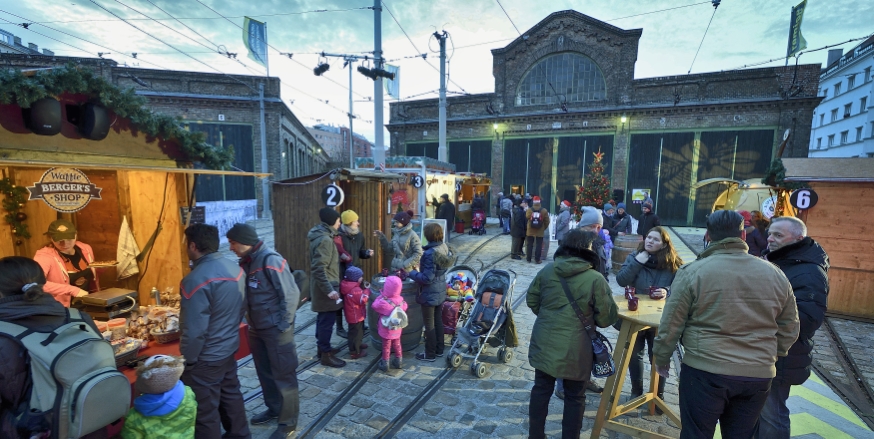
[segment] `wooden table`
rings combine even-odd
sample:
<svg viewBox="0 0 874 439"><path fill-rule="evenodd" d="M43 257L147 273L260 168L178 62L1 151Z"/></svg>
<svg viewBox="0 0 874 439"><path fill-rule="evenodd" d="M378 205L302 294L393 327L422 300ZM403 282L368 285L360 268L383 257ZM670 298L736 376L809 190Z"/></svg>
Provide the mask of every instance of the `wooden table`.
<svg viewBox="0 0 874 439"><path fill-rule="evenodd" d="M661 318L665 300L653 300L644 294L638 294L639 306L637 311L629 311L624 295L613 296L619 308L619 316L623 321L613 357L618 371L608 379L601 397L601 402L596 417L594 426L590 438L599 438L602 429L615 431L639 438L670 438L667 436L614 421L614 419L636 409L642 405L649 403L650 415L654 414L656 405L677 425L681 425L679 417L658 397L656 380L658 376L655 367L651 367L650 388L646 393L623 404L619 403L621 391L631 358L631 353L639 331L652 328L657 329Z"/></svg>

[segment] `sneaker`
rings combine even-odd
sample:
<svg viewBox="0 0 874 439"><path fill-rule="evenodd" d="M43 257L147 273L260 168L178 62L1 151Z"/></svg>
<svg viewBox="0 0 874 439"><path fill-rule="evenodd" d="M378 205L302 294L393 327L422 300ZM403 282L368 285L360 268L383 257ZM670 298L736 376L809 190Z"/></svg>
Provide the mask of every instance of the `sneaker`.
<svg viewBox="0 0 874 439"><path fill-rule="evenodd" d="M369 346L370 345L364 344L362 343L360 346L360 350L362 351L366 350Z"/></svg>
<svg viewBox="0 0 874 439"><path fill-rule="evenodd" d="M253 416L250 422L253 425L257 425L266 423L278 418L278 415L272 413L268 410L266 410Z"/></svg>
<svg viewBox="0 0 874 439"><path fill-rule="evenodd" d="M588 391L599 394L603 392L603 387L601 387L592 381L588 381L586 385L586 391Z"/></svg>
<svg viewBox="0 0 874 439"><path fill-rule="evenodd" d="M378 363L378 369L384 372L388 372L388 364L386 360L384 359L380 359Z"/></svg>
<svg viewBox="0 0 874 439"><path fill-rule="evenodd" d="M296 429L296 425L288 425L280 424L277 428L271 435L268 439L285 439L290 438Z"/></svg>
<svg viewBox="0 0 874 439"><path fill-rule="evenodd" d="M442 351L440 352L435 353L436 358L437 357L441 357L441 359L444 355L444 354Z"/></svg>
<svg viewBox="0 0 874 439"><path fill-rule="evenodd" d="M537 259L536 264L541 264L542 262L542 260L538 260Z"/></svg>
<svg viewBox="0 0 874 439"><path fill-rule="evenodd" d="M510 257L512 258L511 259L517 260L521 260L522 258L520 256L514 255Z"/></svg>
<svg viewBox="0 0 874 439"><path fill-rule="evenodd" d="M391 364L392 368L397 369L402 369L402 359L399 357L395 357L391 359Z"/></svg>
<svg viewBox="0 0 874 439"><path fill-rule="evenodd" d="M354 359L359 359L367 356L367 352L366 350L362 350L358 353L351 353L350 356L351 359L356 360Z"/></svg>
<svg viewBox="0 0 874 439"><path fill-rule="evenodd" d="M436 357L428 357L426 353L425 352L421 352L417 354L416 354L415 358L420 361L433 362L436 360Z"/></svg>

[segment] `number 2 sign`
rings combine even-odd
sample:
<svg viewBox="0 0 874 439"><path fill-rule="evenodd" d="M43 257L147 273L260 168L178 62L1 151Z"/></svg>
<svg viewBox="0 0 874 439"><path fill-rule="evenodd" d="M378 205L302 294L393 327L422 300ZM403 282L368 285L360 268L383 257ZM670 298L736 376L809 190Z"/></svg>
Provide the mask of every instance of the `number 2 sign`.
<svg viewBox="0 0 874 439"><path fill-rule="evenodd" d="M335 207L340 205L344 202L345 196L344 191L338 186L334 184L330 184L323 189L321 195L322 200L326 206L331 207Z"/></svg>
<svg viewBox="0 0 874 439"><path fill-rule="evenodd" d="M790 196L790 202L796 209L803 210L810 209L816 205L818 201L818 196L814 190L807 188L795 190Z"/></svg>

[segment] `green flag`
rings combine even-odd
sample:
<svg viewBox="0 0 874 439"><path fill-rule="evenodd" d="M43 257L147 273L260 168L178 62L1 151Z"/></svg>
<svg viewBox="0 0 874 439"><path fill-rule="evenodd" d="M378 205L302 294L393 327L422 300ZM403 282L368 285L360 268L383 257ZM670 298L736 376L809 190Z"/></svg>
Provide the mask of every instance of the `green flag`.
<svg viewBox="0 0 874 439"><path fill-rule="evenodd" d="M249 58L265 67L267 66L267 45L266 24L249 18L244 16L243 35L244 43L249 52L248 54Z"/></svg>
<svg viewBox="0 0 874 439"><path fill-rule="evenodd" d="M804 0L793 8L790 21L790 31L786 58L788 58L807 48L807 44L802 35L801 30L803 15L807 4L807 0Z"/></svg>

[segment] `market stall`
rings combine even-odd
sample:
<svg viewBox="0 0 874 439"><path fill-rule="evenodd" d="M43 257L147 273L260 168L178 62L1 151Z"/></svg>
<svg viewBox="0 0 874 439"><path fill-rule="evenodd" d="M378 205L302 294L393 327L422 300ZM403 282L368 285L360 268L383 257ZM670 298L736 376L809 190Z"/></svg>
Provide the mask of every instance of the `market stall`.
<svg viewBox="0 0 874 439"><path fill-rule="evenodd" d="M490 193L491 181L489 177L484 174L468 173L458 173L456 176L456 188L458 189L456 201L457 205L457 218L464 221L466 229L471 226L472 216L472 201L477 194L481 194L484 198L485 210L486 215L489 215L490 209Z"/></svg>

